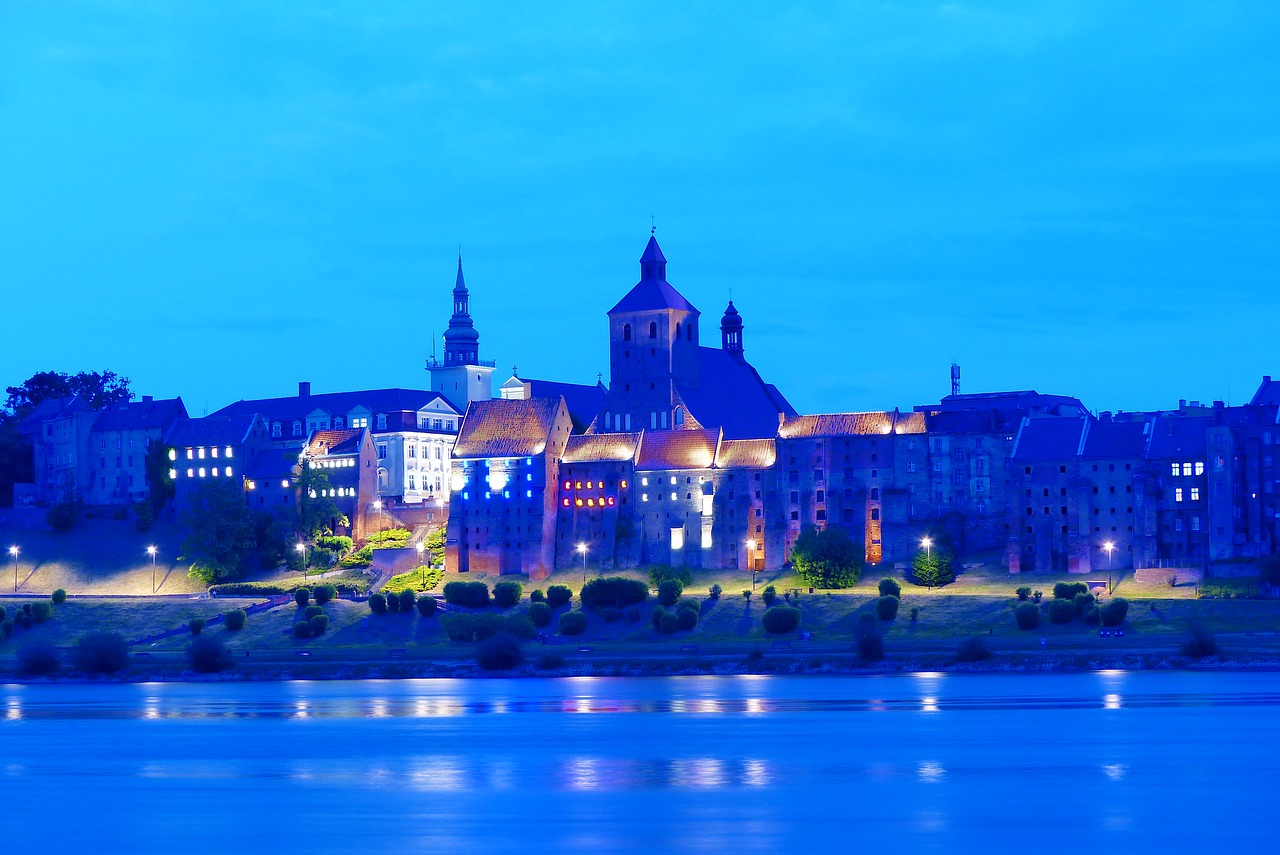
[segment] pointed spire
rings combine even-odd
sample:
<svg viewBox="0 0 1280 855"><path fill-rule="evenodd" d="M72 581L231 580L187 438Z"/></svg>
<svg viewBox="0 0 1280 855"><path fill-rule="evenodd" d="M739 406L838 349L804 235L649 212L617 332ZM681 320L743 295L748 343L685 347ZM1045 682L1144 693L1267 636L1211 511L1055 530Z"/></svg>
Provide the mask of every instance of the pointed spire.
<svg viewBox="0 0 1280 855"><path fill-rule="evenodd" d="M658 244L655 237L652 233L640 260L642 273L642 280L653 279L665 281L665 269L667 261Z"/></svg>
<svg viewBox="0 0 1280 855"><path fill-rule="evenodd" d="M722 349L740 360L743 352L743 340L742 336L743 324L741 317L731 298L722 318L721 328L722 336Z"/></svg>
<svg viewBox="0 0 1280 855"><path fill-rule="evenodd" d="M459 251L458 259L458 263L455 287L454 290L455 294L461 293L465 295L467 291L463 274L462 259L460 252Z"/></svg>

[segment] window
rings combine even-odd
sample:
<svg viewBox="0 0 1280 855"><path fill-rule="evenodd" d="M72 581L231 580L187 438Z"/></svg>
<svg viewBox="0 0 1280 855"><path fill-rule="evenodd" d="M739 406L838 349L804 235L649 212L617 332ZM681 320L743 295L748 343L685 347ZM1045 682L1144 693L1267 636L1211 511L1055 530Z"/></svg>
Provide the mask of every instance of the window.
<svg viewBox="0 0 1280 855"><path fill-rule="evenodd" d="M684 546L684 531L682 527L673 527L670 531L670 541L672 550L682 550Z"/></svg>
<svg viewBox="0 0 1280 855"><path fill-rule="evenodd" d="M1183 488L1179 487L1175 489L1175 502L1182 502L1184 497L1184 492Z"/></svg>
<svg viewBox="0 0 1280 855"><path fill-rule="evenodd" d="M386 459L387 455L387 445L384 443L379 443L377 446L377 459L382 460Z"/></svg>
<svg viewBox="0 0 1280 855"><path fill-rule="evenodd" d="M1174 529L1177 533L1182 531L1182 519L1178 518L1174 520Z"/></svg>
<svg viewBox="0 0 1280 855"><path fill-rule="evenodd" d="M632 341L632 332L630 324L624 324L623 329L622 341Z"/></svg>
<svg viewBox="0 0 1280 855"><path fill-rule="evenodd" d="M650 322L649 327L649 339L656 339L657 335L657 326L656 322Z"/></svg>
<svg viewBox="0 0 1280 855"><path fill-rule="evenodd" d="M1191 531L1200 531L1200 516L1192 516L1191 519Z"/></svg>
<svg viewBox="0 0 1280 855"><path fill-rule="evenodd" d="M280 438L282 434L282 429L280 423L277 422L272 424L271 434L273 438Z"/></svg>
<svg viewBox="0 0 1280 855"><path fill-rule="evenodd" d="M292 424L292 437L298 437L302 436L303 430L302 421L294 421Z"/></svg>
<svg viewBox="0 0 1280 855"><path fill-rule="evenodd" d="M880 510L877 508L873 508L871 511L871 521L878 521L880 518Z"/></svg>
<svg viewBox="0 0 1280 855"><path fill-rule="evenodd" d="M1171 463L1171 476L1175 477L1179 476L1180 472L1180 467L1178 463Z"/></svg>
<svg viewBox="0 0 1280 855"><path fill-rule="evenodd" d="M684 421L684 412L682 407L676 406L674 413L674 418L673 423L677 426L682 425Z"/></svg>
<svg viewBox="0 0 1280 855"><path fill-rule="evenodd" d="M385 430L387 423L387 418L385 414L378 414L376 418L377 418L377 430Z"/></svg>
<svg viewBox="0 0 1280 855"><path fill-rule="evenodd" d="M879 497L879 489L876 487L872 487L870 490L870 498L873 500L877 500Z"/></svg>
<svg viewBox="0 0 1280 855"><path fill-rule="evenodd" d="M351 420L351 429L360 429L368 427L368 417L353 417Z"/></svg>
<svg viewBox="0 0 1280 855"><path fill-rule="evenodd" d="M1200 501L1200 489L1197 487L1192 487L1190 492L1191 494L1191 501Z"/></svg>

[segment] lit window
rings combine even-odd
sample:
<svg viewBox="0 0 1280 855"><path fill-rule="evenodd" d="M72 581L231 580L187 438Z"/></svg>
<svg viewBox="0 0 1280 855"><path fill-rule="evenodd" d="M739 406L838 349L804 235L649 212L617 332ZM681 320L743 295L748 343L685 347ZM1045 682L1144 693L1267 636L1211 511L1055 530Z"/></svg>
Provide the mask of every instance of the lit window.
<svg viewBox="0 0 1280 855"><path fill-rule="evenodd" d="M677 498L677 493L673 491L670 495L670 499L674 502Z"/></svg>
<svg viewBox="0 0 1280 855"><path fill-rule="evenodd" d="M1195 475L1202 475L1204 471L1204 465L1203 461L1197 461L1195 464Z"/></svg>
<svg viewBox="0 0 1280 855"><path fill-rule="evenodd" d="M219 449L217 447L213 447L210 451L213 458L217 458Z"/></svg>
<svg viewBox="0 0 1280 855"><path fill-rule="evenodd" d="M575 500L575 504L577 507L581 507L584 505L584 501L580 498L579 498Z"/></svg>
<svg viewBox="0 0 1280 855"><path fill-rule="evenodd" d="M1200 489L1197 487L1193 487L1191 490L1191 501L1200 501Z"/></svg>
<svg viewBox="0 0 1280 855"><path fill-rule="evenodd" d="M246 482L247 489L252 490L256 489L256 485L254 481L250 480Z"/></svg>
<svg viewBox="0 0 1280 855"><path fill-rule="evenodd" d="M225 458L233 458L233 447L229 445L225 447Z"/></svg>
<svg viewBox="0 0 1280 855"><path fill-rule="evenodd" d="M171 480L176 479L177 475L177 470L170 468L169 471L169 477Z"/></svg>
<svg viewBox="0 0 1280 855"><path fill-rule="evenodd" d="M582 489L583 485L581 481L577 481L579 482L575 482L575 489Z"/></svg>
<svg viewBox="0 0 1280 855"><path fill-rule="evenodd" d="M198 471L198 475L202 478L206 476L206 470L204 467L200 467Z"/></svg>
<svg viewBox="0 0 1280 855"><path fill-rule="evenodd" d="M677 479L675 476L671 476L670 480L670 484L674 485L677 484Z"/></svg>
<svg viewBox="0 0 1280 855"><path fill-rule="evenodd" d="M572 484L570 481L566 481L565 483L564 481L564 490L568 490L572 489Z"/></svg>
<svg viewBox="0 0 1280 855"><path fill-rule="evenodd" d="M193 459L193 448L186 448L186 457L188 460Z"/></svg>
<svg viewBox="0 0 1280 855"><path fill-rule="evenodd" d="M491 493L491 491L485 491L485 499L487 500L492 498Z"/></svg>
<svg viewBox="0 0 1280 855"><path fill-rule="evenodd" d="M219 476L219 471L218 467L212 467L210 470L210 475L215 478Z"/></svg>
<svg viewBox="0 0 1280 855"><path fill-rule="evenodd" d="M593 482L589 480L589 481L586 482L586 489L593 489Z"/></svg>
<svg viewBox="0 0 1280 855"><path fill-rule="evenodd" d="M561 501L564 507L568 507L572 504L569 498L565 498Z"/></svg>
<svg viewBox="0 0 1280 855"><path fill-rule="evenodd" d="M1175 489L1175 502L1183 502L1183 488L1180 487Z"/></svg>
<svg viewBox="0 0 1280 855"><path fill-rule="evenodd" d="M712 547L712 533L710 529L705 529L702 531L701 546L704 550Z"/></svg>
<svg viewBox="0 0 1280 855"><path fill-rule="evenodd" d="M679 550L683 549L684 543L684 531L682 527L671 528L670 541L672 550Z"/></svg>
<svg viewBox="0 0 1280 855"><path fill-rule="evenodd" d="M646 502L650 499L649 498L647 493L642 493L642 502Z"/></svg>
<svg viewBox="0 0 1280 855"><path fill-rule="evenodd" d="M288 489L289 485L289 481L286 479L281 481L281 488L284 489Z"/></svg>
<svg viewBox="0 0 1280 855"><path fill-rule="evenodd" d="M628 485L628 483L625 479L620 481L620 488L623 489L627 489Z"/></svg>
<svg viewBox="0 0 1280 855"><path fill-rule="evenodd" d="M1192 465L1189 461L1182 464L1182 476L1190 476L1192 473Z"/></svg>
<svg viewBox="0 0 1280 855"><path fill-rule="evenodd" d="M1171 463L1171 475L1175 477L1180 475L1180 468L1178 463Z"/></svg>
<svg viewBox="0 0 1280 855"><path fill-rule="evenodd" d="M647 486L649 485L649 481L648 477L642 477L642 486Z"/></svg>
<svg viewBox="0 0 1280 855"><path fill-rule="evenodd" d="M192 468L188 468L187 471L187 477L189 478L194 477L194 471Z"/></svg>
<svg viewBox="0 0 1280 855"><path fill-rule="evenodd" d="M503 493L503 498L505 499L509 499L510 497L510 491L508 490L504 490Z"/></svg>
<svg viewBox="0 0 1280 855"><path fill-rule="evenodd" d="M176 449L171 448L168 452L168 460L172 461L176 460Z"/></svg>
<svg viewBox="0 0 1280 855"><path fill-rule="evenodd" d="M594 507L595 503L594 499L590 498L589 497L586 501L587 508L588 507Z"/></svg>
<svg viewBox="0 0 1280 855"><path fill-rule="evenodd" d="M615 500L612 496L607 499L607 504L611 507L615 505Z"/></svg>
<svg viewBox="0 0 1280 855"><path fill-rule="evenodd" d="M198 450L197 455L199 459L205 459L205 448L201 446Z"/></svg>
<svg viewBox="0 0 1280 855"><path fill-rule="evenodd" d="M526 498L532 498L532 490L526 490Z"/></svg>

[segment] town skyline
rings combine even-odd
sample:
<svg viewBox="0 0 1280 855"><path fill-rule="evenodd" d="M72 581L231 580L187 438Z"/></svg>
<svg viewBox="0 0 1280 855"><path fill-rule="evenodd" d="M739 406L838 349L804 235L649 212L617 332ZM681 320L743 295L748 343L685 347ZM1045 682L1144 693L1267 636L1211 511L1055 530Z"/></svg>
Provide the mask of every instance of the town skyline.
<svg viewBox="0 0 1280 855"><path fill-rule="evenodd" d="M946 395L950 363L961 364L963 392L1021 389L1076 396L1094 411L1173 408L1179 399L1240 403L1275 366L1270 323L1280 305L1274 278L1278 129L1258 118L1277 113L1276 15L1269 10L1173 4L1158 17L1106 4L1037 9L883 5L725 15L639 4L509 15L473 10L409 9L386 21L352 9L279 15L250 6L155 14L145 9L8 7L0 27L0 156L21 166L0 179L8 280L18 284L2 349L12 384L40 370L113 369L155 396L183 395L195 415L240 399L286 394L303 379L329 391L379 387L426 388L424 364L447 321L454 260L461 243L484 358L537 377L584 384L609 371L604 327L609 295L629 288L653 215L674 283L707 316L720 314L731 292L744 320L747 355L804 413L905 408Z"/></svg>

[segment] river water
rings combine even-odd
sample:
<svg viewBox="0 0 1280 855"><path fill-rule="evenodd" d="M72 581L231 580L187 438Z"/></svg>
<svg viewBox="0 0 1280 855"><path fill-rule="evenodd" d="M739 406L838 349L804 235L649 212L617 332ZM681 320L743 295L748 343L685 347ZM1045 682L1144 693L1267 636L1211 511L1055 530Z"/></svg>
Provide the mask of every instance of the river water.
<svg viewBox="0 0 1280 855"><path fill-rule="evenodd" d="M820 850L1086 852L1278 851L1280 842L1274 823L1280 774L1280 673L1101 672L1080 674L910 675L863 677L699 677L0 686L0 851L188 852L398 851L455 852L763 852Z"/></svg>

